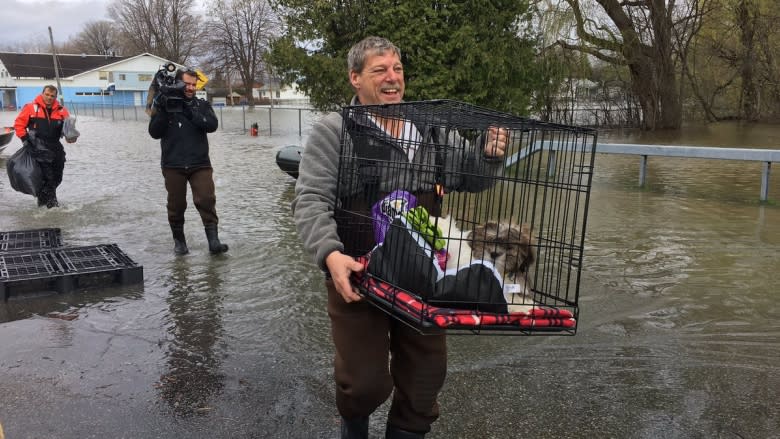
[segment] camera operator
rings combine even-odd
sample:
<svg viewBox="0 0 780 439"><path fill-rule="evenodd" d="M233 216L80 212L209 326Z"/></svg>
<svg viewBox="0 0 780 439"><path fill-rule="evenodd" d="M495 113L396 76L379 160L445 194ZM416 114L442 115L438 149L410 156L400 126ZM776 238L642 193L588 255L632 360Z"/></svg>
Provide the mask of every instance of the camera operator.
<svg viewBox="0 0 780 439"><path fill-rule="evenodd" d="M211 106L207 101L195 97L198 73L192 70L178 70L175 76L176 82L182 81L183 90L169 90L165 99L156 95L148 130L152 138L161 140L161 165L167 194L167 211L174 242L174 252L178 255L189 253L184 232L185 211L187 206L187 182L191 187L193 202L199 213L204 226L210 253L216 254L228 251L228 246L220 242L217 231L218 219L215 206L216 200L212 168L209 156L209 146L207 134L215 131L218 126L218 120ZM172 111L166 103L177 93L181 93L181 106Z"/></svg>

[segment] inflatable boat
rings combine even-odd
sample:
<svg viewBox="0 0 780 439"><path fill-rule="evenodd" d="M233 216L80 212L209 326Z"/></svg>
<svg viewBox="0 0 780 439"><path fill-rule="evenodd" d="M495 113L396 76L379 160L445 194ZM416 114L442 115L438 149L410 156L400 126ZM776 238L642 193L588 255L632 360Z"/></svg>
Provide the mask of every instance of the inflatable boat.
<svg viewBox="0 0 780 439"><path fill-rule="evenodd" d="M276 161L277 165L281 170L294 178L298 178L298 169L301 158L301 154L303 153L303 147L295 145L289 145L281 148L276 155Z"/></svg>
<svg viewBox="0 0 780 439"><path fill-rule="evenodd" d="M12 127L4 127L0 129L0 152L10 143L14 136L14 131Z"/></svg>

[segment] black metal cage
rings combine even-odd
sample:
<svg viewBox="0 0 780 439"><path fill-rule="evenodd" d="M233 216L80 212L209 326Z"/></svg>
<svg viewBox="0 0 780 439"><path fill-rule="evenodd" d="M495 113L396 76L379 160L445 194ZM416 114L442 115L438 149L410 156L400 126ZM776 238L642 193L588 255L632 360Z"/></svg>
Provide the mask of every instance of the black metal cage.
<svg viewBox="0 0 780 439"><path fill-rule="evenodd" d="M395 104L344 107L336 212L345 252L364 262L365 270L353 278L362 293L375 305L422 332L479 333L523 335L540 334L575 334L577 325L579 289L589 199L597 137L595 130L541 122L450 100L437 100ZM506 154L496 157L497 135L505 136Z"/></svg>

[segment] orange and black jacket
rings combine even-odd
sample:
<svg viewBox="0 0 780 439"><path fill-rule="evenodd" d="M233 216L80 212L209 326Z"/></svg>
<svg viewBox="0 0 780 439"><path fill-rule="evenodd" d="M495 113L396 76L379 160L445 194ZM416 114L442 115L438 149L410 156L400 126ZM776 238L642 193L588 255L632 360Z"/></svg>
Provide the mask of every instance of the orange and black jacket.
<svg viewBox="0 0 780 439"><path fill-rule="evenodd" d="M65 107L61 106L59 102L55 100L51 109L47 109L41 94L34 101L25 105L15 120L14 127L16 135L24 141L28 134L28 130L35 130L36 137L45 141L46 145L58 144L62 147L59 141L62 134L64 121L69 117L69 113Z"/></svg>

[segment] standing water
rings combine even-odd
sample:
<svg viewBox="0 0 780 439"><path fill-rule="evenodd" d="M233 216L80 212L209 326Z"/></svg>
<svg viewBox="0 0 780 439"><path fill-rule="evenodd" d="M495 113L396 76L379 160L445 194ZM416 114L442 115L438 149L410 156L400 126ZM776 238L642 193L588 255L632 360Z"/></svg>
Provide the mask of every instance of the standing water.
<svg viewBox="0 0 780 439"><path fill-rule="evenodd" d="M8 438L173 438L292 438L337 437L338 416L333 396L332 353L322 276L299 245L290 210L295 180L278 170L274 158L279 147L299 143L297 112L274 114L274 133L251 137L238 130L219 130L210 136L221 237L231 248L226 255L210 256L199 216L190 202L185 229L191 254L175 258L165 211L165 192L159 165L159 143L148 137L145 120L113 121L91 116L79 116L80 141L68 146L64 180L58 192L61 208L38 209L33 198L11 190L4 163L20 145L17 139L0 156L0 231L60 227L66 245L115 243L144 268L144 284L86 289L66 294L27 298L0 303L0 421ZM596 437L635 438L780 437L780 309L775 274L780 263L780 207L759 204L760 163L651 158L646 189L637 188L639 158L598 154L588 222L578 334L573 337L451 336L449 377L440 399L442 415L430 434L431 438ZM637 142L779 148L780 128L768 128L749 143L716 144L711 138L749 139L733 125L719 125L686 138L628 139ZM380 437L387 406L372 418L372 435ZM241 126L243 116L225 111L223 125ZM776 175L769 189L770 199L780 199L780 179ZM624 134L602 134L600 141L625 141ZM15 114L0 112L0 126L12 124ZM304 139L311 122L304 122Z"/></svg>

